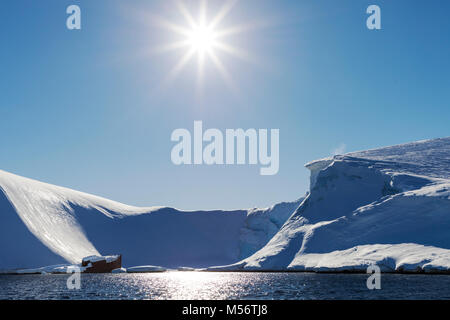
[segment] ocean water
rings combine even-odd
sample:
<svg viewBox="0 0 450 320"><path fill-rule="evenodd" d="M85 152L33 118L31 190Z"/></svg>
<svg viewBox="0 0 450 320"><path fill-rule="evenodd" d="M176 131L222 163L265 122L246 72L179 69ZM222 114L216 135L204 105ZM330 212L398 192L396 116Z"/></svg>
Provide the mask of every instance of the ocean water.
<svg viewBox="0 0 450 320"><path fill-rule="evenodd" d="M162 273L130 274L81 274L81 289L68 290L66 283L69 275L0 275L0 299L162 299L281 299L285 300L290 299L450 299L450 275L421 275L381 274L381 290L369 290L365 284L369 275L361 274L325 274L303 273L261 273L231 272L227 273L205 272L166 272Z"/></svg>

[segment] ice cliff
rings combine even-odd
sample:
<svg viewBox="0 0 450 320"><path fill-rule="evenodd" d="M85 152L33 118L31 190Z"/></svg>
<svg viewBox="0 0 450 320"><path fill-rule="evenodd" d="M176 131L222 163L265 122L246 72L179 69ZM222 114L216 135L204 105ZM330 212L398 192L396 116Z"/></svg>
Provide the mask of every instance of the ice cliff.
<svg viewBox="0 0 450 320"><path fill-rule="evenodd" d="M295 212L265 246L249 257L235 264L213 268L221 270L237 269L266 270L337 271L357 271L364 272L369 265L376 264L384 271L423 272L450 272L450 138L442 138L347 154L319 160L306 164L311 171L310 192Z"/></svg>

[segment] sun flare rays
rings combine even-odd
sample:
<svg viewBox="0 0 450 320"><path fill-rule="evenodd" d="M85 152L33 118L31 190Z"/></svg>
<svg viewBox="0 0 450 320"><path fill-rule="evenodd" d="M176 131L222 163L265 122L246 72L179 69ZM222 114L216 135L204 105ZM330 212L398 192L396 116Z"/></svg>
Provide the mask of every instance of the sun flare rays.
<svg viewBox="0 0 450 320"><path fill-rule="evenodd" d="M177 24L159 17L155 20L157 26L173 33L180 37L176 41L155 47L156 52L161 53L178 50L186 50L168 73L163 83L166 84L174 80L183 70L188 64L196 60L197 66L197 87L203 86L206 70L211 66L218 72L226 84L230 89L235 90L236 87L233 82L232 76L220 58L220 54L223 53L233 57L245 60L249 59L249 54L242 50L226 42L226 37L232 34L234 35L244 31L244 28L234 27L224 28L221 24L232 9L238 0L231 0L225 1L217 13L210 18L208 15L207 4L206 0L199 0L198 14L196 16L188 9L183 1L177 0L175 7L184 21L184 24Z"/></svg>

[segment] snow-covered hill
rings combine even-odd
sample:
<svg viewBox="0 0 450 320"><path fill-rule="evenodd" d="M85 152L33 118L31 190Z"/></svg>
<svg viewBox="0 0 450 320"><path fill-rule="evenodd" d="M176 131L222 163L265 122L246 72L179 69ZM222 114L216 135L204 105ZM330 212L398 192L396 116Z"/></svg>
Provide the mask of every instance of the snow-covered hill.
<svg viewBox="0 0 450 320"><path fill-rule="evenodd" d="M365 271L368 265L375 263L381 266L384 271L450 271L450 138L443 138L418 142L337 156L312 162L305 166L311 170L310 192L296 211L286 222L274 237L259 251L238 263L213 269L245 269L329 271L339 271L348 270Z"/></svg>
<svg viewBox="0 0 450 320"><path fill-rule="evenodd" d="M289 203L284 203L265 209L260 209L225 211L183 211L166 207L156 207L138 208L84 193L36 181L5 172L0 170L0 269L27 268L64 263L80 263L83 257L102 254L123 254L124 265L128 266L149 264L170 267L186 266L193 267L204 267L213 265L233 263L252 254L266 244L295 210L303 199Z"/></svg>

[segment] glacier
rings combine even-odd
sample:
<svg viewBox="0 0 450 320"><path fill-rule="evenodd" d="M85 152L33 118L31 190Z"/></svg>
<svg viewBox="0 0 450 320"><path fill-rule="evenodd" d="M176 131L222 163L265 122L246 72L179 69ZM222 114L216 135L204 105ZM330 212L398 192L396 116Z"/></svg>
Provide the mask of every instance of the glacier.
<svg viewBox="0 0 450 320"><path fill-rule="evenodd" d="M305 165L311 171L310 192L295 212L265 246L249 257L234 264L209 268L211 270L281 270L327 272L365 272L369 265L376 264L385 272L450 272L450 138L442 138L340 155L311 162Z"/></svg>
<svg viewBox="0 0 450 320"><path fill-rule="evenodd" d="M309 193L295 201L279 203L264 209L189 211L160 206L146 207L134 207L92 195L22 177L0 170L0 270L6 270L54 265L63 271L65 263L78 264L86 256L113 254L123 254L125 266L161 266L165 268L205 268L212 271L262 271L365 272L368 266L376 264L385 272L427 272L450 273L450 138L440 138L345 154L317 160L306 164L311 173Z"/></svg>
<svg viewBox="0 0 450 320"><path fill-rule="evenodd" d="M162 206L146 207L135 207L88 194L22 177L0 170L0 270L7 271L14 269L31 269L42 266L56 265L58 267L63 263L79 264L84 257L119 253L123 255L124 265L133 266L150 264L172 268L183 267L205 267L213 265L232 263L247 257L261 248L272 238L287 219L295 210L304 198L291 202L281 203L265 209L190 211L185 211Z"/></svg>

